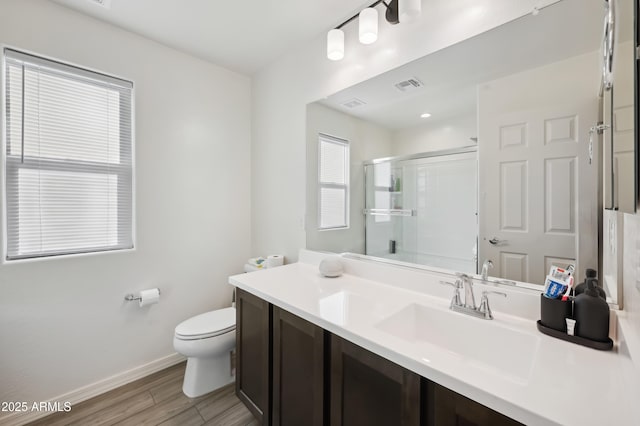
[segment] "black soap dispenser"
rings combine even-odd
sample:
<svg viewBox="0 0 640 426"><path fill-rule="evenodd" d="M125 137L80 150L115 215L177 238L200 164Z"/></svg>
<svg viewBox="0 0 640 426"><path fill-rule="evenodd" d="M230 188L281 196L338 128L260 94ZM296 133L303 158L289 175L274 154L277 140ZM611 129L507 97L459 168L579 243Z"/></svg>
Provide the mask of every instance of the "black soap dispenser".
<svg viewBox="0 0 640 426"><path fill-rule="evenodd" d="M601 298L598 292L598 282L596 278L591 277L586 279L586 288L583 293L576 297L574 303L574 318L576 321L575 334L581 337L596 341L603 342L608 341L609 327L609 307L605 299Z"/></svg>
<svg viewBox="0 0 640 426"><path fill-rule="evenodd" d="M597 272L593 269L586 269L586 276L585 281L577 285L574 291L575 296L582 294L586 290L587 286L587 281L591 278L597 278ZM606 294L604 290L600 286L596 286L597 291L599 296L605 300L606 300Z"/></svg>

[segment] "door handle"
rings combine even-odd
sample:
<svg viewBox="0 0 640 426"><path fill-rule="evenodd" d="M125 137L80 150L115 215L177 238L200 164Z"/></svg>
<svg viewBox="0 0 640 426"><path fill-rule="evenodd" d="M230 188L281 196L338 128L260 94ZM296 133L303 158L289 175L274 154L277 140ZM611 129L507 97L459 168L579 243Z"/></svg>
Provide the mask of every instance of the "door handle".
<svg viewBox="0 0 640 426"><path fill-rule="evenodd" d="M493 238L489 240L489 243L493 245L497 245L502 243L506 241L505 240L501 240L496 238L497 237L493 237Z"/></svg>

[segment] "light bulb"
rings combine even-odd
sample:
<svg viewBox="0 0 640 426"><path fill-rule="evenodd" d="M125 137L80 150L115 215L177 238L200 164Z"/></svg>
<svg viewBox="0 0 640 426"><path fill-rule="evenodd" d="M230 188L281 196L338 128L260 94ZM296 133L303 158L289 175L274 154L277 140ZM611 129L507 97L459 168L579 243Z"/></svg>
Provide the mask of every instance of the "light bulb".
<svg viewBox="0 0 640 426"><path fill-rule="evenodd" d="M410 22L416 19L421 13L421 0L398 0L399 22L402 23Z"/></svg>
<svg viewBox="0 0 640 426"><path fill-rule="evenodd" d="M370 44L374 43L377 39L378 35L378 11L373 8L365 8L360 12L359 17L359 41L363 44Z"/></svg>
<svg viewBox="0 0 640 426"><path fill-rule="evenodd" d="M327 56L329 60L336 61L340 60L344 58L344 32L339 29L333 29L328 32L327 37Z"/></svg>

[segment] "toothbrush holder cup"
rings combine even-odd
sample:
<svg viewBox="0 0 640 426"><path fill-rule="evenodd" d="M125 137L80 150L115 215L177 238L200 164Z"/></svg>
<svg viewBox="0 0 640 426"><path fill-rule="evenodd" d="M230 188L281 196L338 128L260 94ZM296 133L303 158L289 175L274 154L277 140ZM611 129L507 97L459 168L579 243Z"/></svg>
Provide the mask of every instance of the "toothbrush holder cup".
<svg viewBox="0 0 640 426"><path fill-rule="evenodd" d="M541 301L541 315L540 319L543 326L567 333L566 318L573 318L572 305L572 300L563 301L560 299L549 299L542 294L540 295Z"/></svg>

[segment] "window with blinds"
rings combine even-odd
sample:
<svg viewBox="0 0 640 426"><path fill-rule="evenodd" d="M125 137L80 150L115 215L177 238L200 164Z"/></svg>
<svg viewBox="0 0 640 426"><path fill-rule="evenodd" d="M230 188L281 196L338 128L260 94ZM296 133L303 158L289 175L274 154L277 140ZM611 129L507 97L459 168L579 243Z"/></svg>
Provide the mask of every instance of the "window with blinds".
<svg viewBox="0 0 640 426"><path fill-rule="evenodd" d="M133 208L132 83L127 81L5 48L4 55L5 173L6 260L10 260L69 254L133 248Z"/></svg>
<svg viewBox="0 0 640 426"><path fill-rule="evenodd" d="M349 224L349 141L325 135L320 133L319 143L318 168L319 172L318 195L319 199L318 206L318 226L320 230L348 228Z"/></svg>

